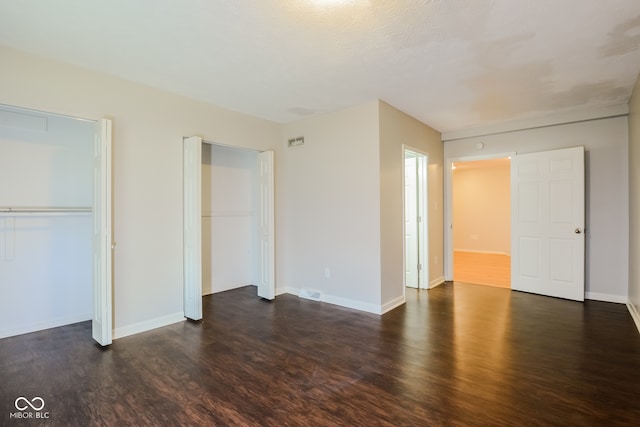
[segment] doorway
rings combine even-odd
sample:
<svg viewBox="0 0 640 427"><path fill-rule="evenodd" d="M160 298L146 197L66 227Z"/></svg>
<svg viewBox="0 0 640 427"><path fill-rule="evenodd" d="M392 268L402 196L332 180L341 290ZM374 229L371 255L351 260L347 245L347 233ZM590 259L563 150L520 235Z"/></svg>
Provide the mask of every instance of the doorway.
<svg viewBox="0 0 640 427"><path fill-rule="evenodd" d="M184 229L184 312L186 317L192 320L202 320L202 295L231 288L249 280L256 284L258 296L269 300L275 298L274 225L274 158L272 150L263 152L211 143L196 136L183 139ZM237 166L241 166L242 173L232 167L223 167L214 172L212 165L224 157ZM235 191L225 186L231 179L245 190ZM221 286L217 289L213 274L223 276ZM237 276L239 269L251 270L249 275ZM221 203L220 208L213 208L213 197ZM229 245L220 244L219 237L224 233L228 235L222 239ZM218 236L213 236L214 227L218 232ZM203 286L203 277L207 286Z"/></svg>
<svg viewBox="0 0 640 427"><path fill-rule="evenodd" d="M574 147L520 154L511 153L490 155L479 157L447 158L445 172L445 212L447 219L445 230L445 280L453 280L454 261L453 216L453 165L462 161L495 159L503 157L511 157L510 177L511 195L511 289L543 295L583 301L585 293L585 177L584 146Z"/></svg>
<svg viewBox="0 0 640 427"><path fill-rule="evenodd" d="M453 242L453 280L459 282L506 288L510 288L511 277L511 262L510 219L511 212L510 157L503 157L494 159L457 161L452 163L452 220Z"/></svg>
<svg viewBox="0 0 640 427"><path fill-rule="evenodd" d="M428 155L414 148L403 146L403 195L404 229L404 266L405 272L404 277L405 287L420 289L427 289L429 285L428 258L428 201L428 188L427 175Z"/></svg>

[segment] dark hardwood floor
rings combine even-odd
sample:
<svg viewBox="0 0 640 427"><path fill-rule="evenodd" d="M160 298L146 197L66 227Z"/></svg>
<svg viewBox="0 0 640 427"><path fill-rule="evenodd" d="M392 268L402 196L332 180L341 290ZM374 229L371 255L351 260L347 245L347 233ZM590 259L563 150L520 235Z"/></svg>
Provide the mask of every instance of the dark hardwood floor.
<svg viewBox="0 0 640 427"><path fill-rule="evenodd" d="M204 297L205 320L199 323L185 322L117 340L104 351L91 342L88 322L0 340L0 425L113 426L137 425L242 426L426 426L431 425L494 426L606 426L640 425L640 336L624 305L588 301L584 304L482 286L447 284L429 291L407 290L408 303L381 317L285 295L270 303L257 298L253 286ZM42 396L49 419L12 419L15 399Z"/></svg>

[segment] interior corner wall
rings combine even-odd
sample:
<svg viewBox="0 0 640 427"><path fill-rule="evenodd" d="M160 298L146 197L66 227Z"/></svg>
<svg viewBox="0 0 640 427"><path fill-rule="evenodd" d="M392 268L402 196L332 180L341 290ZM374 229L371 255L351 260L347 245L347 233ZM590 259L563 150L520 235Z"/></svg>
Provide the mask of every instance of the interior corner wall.
<svg viewBox="0 0 640 427"><path fill-rule="evenodd" d="M106 117L113 119L113 191L114 239L117 244L114 254L114 317L115 337L119 330L147 328L161 324L163 319L178 319L183 312L182 137L200 134L204 139L224 144L261 150L276 149L276 163L283 130L282 125L227 110L125 80L0 46L0 82L0 103L83 118L95 119ZM283 259L276 251L276 260Z"/></svg>
<svg viewBox="0 0 640 427"><path fill-rule="evenodd" d="M585 146L586 222L586 263L585 285L587 298L617 302L626 301L628 290L629 262L628 236L629 226L629 201L628 118L624 116L498 134L447 141L444 142L445 159L461 157L507 153L512 152L527 153L580 146ZM475 147L478 142L484 143L484 148L480 151Z"/></svg>
<svg viewBox="0 0 640 427"><path fill-rule="evenodd" d="M379 104L380 138L380 210L382 289L381 297L383 305L393 301L404 295L404 274L405 268L403 258L404 247L403 226L403 190L402 163L404 158L403 144L428 153L428 185L429 281L430 285L439 284L444 280L443 259L443 161L443 146L440 133L419 121L380 100Z"/></svg>
<svg viewBox="0 0 640 427"><path fill-rule="evenodd" d="M511 210L510 201L510 164L473 168L459 168L453 171L452 217L453 225L453 251L487 252L510 255L511 242L510 237L510 214Z"/></svg>
<svg viewBox="0 0 640 427"><path fill-rule="evenodd" d="M628 301L629 307L632 312L638 328L640 331L640 261L640 216L640 78L636 83L629 105L629 216L629 268Z"/></svg>
<svg viewBox="0 0 640 427"><path fill-rule="evenodd" d="M297 293L301 288L319 291L325 301L363 310L375 312L380 305L380 221L379 170L377 101L329 114L303 119L285 126L285 141L290 138L304 137L304 145L285 149L279 161L283 171L278 183L285 194L282 211L285 216L282 220L283 238L278 244L282 247L281 255L287 259L286 266L277 272L278 281L276 293Z"/></svg>

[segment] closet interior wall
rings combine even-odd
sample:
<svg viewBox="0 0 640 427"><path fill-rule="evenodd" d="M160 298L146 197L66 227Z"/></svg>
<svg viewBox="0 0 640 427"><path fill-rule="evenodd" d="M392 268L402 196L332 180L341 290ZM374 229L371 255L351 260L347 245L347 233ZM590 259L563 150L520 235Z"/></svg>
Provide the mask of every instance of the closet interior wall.
<svg viewBox="0 0 640 427"><path fill-rule="evenodd" d="M244 286L257 284L258 264L258 240L257 217L258 195L257 152L204 143L202 157L202 267L203 295L224 291Z"/></svg>
<svg viewBox="0 0 640 427"><path fill-rule="evenodd" d="M96 123L0 105L0 338L92 319L92 249L93 145Z"/></svg>

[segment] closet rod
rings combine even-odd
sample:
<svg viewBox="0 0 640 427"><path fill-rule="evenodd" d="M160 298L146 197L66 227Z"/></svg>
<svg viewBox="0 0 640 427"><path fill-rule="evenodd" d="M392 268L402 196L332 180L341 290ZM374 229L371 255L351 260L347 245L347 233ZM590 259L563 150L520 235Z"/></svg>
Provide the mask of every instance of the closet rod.
<svg viewBox="0 0 640 427"><path fill-rule="evenodd" d="M37 213L78 212L92 212L92 208L88 207L59 207L61 208L53 207L0 207L0 212L7 213Z"/></svg>

